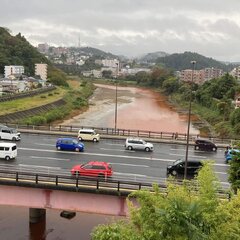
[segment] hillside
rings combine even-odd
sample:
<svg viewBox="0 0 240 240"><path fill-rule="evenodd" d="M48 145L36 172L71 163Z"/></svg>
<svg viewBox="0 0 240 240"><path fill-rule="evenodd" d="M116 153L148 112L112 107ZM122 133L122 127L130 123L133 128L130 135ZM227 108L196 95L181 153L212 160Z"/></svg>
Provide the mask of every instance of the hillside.
<svg viewBox="0 0 240 240"><path fill-rule="evenodd" d="M51 63L45 56L38 52L38 50L34 47L19 33L15 36L12 36L7 28L0 27L0 74L4 74L4 66L9 65L20 65L24 66L26 76L34 76L35 68L35 63L44 63L48 64L48 79L54 83L58 85L66 85L66 80L65 82L64 74L59 70L54 67Z"/></svg>
<svg viewBox="0 0 240 240"><path fill-rule="evenodd" d="M157 52L148 53L138 58L139 61L142 62L151 63L155 63L158 58L167 56L170 55L165 52L159 51Z"/></svg>
<svg viewBox="0 0 240 240"><path fill-rule="evenodd" d="M228 65L216 60L215 59L206 57L197 53L187 52L183 52L185 53L177 53L173 54L163 57L158 58L156 61L157 64L160 64L168 68L169 68L180 71L180 70L187 69L191 68L191 61L193 61L193 60L197 62L196 67L196 69L200 69L212 67L217 68L223 69L225 71L229 71L234 67L233 64L228 64Z"/></svg>
<svg viewBox="0 0 240 240"><path fill-rule="evenodd" d="M115 59L119 58L118 56L108 52L105 52L101 50L95 48L89 47L81 47L81 49L80 49L82 53L85 53L87 55L91 55L96 57L97 58L102 58L102 59L106 58L110 58Z"/></svg>

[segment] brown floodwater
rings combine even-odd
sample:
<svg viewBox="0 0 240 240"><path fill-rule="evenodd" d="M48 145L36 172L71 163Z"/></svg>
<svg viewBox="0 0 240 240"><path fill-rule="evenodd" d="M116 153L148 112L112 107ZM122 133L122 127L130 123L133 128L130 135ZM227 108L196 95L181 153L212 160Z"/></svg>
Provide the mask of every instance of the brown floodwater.
<svg viewBox="0 0 240 240"><path fill-rule="evenodd" d="M188 116L185 114L180 114L171 106L167 100L167 97L148 89L138 88L134 88L118 87L119 92L128 90L133 93L132 102L128 104L124 104L124 106L119 108L117 112L117 128L124 129L142 130L164 132L170 132L187 133L187 120ZM109 119L107 121L109 127L113 127L115 122L115 116L111 115L113 116L108 116ZM190 134L199 134L199 130L193 127L192 123L190 126ZM197 119L194 116L190 119Z"/></svg>

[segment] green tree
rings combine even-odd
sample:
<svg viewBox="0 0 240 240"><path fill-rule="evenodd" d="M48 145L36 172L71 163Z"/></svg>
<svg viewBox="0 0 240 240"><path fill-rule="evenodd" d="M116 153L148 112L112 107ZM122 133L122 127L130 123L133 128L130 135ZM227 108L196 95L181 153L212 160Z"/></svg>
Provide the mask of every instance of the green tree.
<svg viewBox="0 0 240 240"><path fill-rule="evenodd" d="M151 193L147 191L138 191L130 195L130 198L135 197L139 205L138 207L134 206L129 200L130 218L108 225L100 225L93 230L92 235L92 240L118 240L122 239L131 240L173 240L200 240L207 239L211 240L224 239L240 239L240 216L238 212L240 209L240 195L235 196L229 201L223 201L218 199L219 183L213 172L212 165L209 161L203 167L200 171L195 181L185 181L182 186L169 180L166 193L161 191L157 186L154 186L155 192ZM228 222L226 223L225 218Z"/></svg>
<svg viewBox="0 0 240 240"><path fill-rule="evenodd" d="M103 70L102 73L102 77L105 78L111 78L112 76L112 71L110 70Z"/></svg>

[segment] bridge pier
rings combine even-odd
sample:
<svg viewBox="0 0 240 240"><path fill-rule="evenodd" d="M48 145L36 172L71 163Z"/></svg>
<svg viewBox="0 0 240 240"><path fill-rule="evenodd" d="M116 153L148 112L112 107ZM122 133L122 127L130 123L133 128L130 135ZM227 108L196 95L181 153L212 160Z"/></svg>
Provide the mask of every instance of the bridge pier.
<svg viewBox="0 0 240 240"><path fill-rule="evenodd" d="M41 221L46 220L46 209L38 208L29 208L29 223L37 223Z"/></svg>

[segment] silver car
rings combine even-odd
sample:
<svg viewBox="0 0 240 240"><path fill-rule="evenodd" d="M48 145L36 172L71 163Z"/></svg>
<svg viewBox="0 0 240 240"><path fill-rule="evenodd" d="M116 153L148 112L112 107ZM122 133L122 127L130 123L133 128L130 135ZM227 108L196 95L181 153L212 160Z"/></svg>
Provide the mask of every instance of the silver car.
<svg viewBox="0 0 240 240"><path fill-rule="evenodd" d="M125 149L130 150L145 150L147 152L153 151L153 144L147 142L142 139L138 138L127 138L125 144Z"/></svg>

